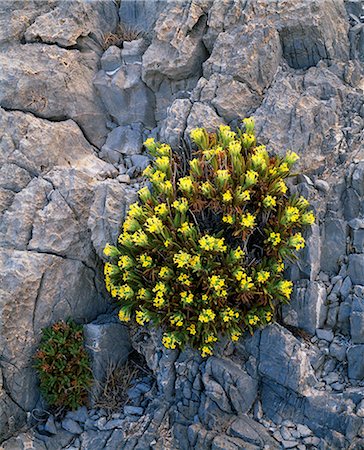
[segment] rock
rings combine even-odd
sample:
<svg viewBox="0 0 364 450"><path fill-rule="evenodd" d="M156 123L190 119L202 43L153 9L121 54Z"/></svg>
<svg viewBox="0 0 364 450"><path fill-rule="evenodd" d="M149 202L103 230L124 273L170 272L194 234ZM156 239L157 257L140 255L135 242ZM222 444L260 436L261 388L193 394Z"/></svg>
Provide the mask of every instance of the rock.
<svg viewBox="0 0 364 450"><path fill-rule="evenodd" d="M96 449L103 449L111 435L111 431L97 431L89 430L81 434L81 439L82 443L80 448L81 450Z"/></svg>
<svg viewBox="0 0 364 450"><path fill-rule="evenodd" d="M176 99L172 104L167 111L167 117L162 123L160 134L160 138L162 142L168 142L172 148L177 148L179 145L184 134L185 130L187 126L187 119L191 110L192 104L190 100L186 99Z"/></svg>
<svg viewBox="0 0 364 450"><path fill-rule="evenodd" d="M109 74L102 70L95 75L93 82L108 112L119 125L123 126L139 122L144 124L144 126L152 128L155 126L154 113L155 99L152 92L141 79L141 68L140 63L122 65L116 72L109 72ZM138 108L133 107L138 104Z"/></svg>
<svg viewBox="0 0 364 450"><path fill-rule="evenodd" d="M78 51L71 51L55 46L33 43L10 48L5 52L0 53L0 60L3 71L0 77L0 106L10 109L31 112L40 117L55 120L73 119L82 129L90 141L97 147L101 147L107 134L106 123L107 118L100 100L96 95L92 85L92 79L97 68L97 58L87 58ZM33 73L38 73L38 77L34 77ZM82 91L82 96L78 95Z"/></svg>
<svg viewBox="0 0 364 450"><path fill-rule="evenodd" d="M362 161L356 166L354 171L352 175L351 182L352 187L354 188L359 195L363 197L364 195L364 161Z"/></svg>
<svg viewBox="0 0 364 450"><path fill-rule="evenodd" d="M44 431L45 431L50 434L53 435L57 434L57 429L54 420L53 416L49 416L49 417L47 420L47 421L44 426Z"/></svg>
<svg viewBox="0 0 364 450"><path fill-rule="evenodd" d="M121 183L123 183L130 184L131 180L129 175L127 174L122 174L124 175L119 175L117 178L117 180Z"/></svg>
<svg viewBox="0 0 364 450"><path fill-rule="evenodd" d="M362 400L358 406L356 412L356 414L360 417L364 418L364 400Z"/></svg>
<svg viewBox="0 0 364 450"><path fill-rule="evenodd" d="M283 447L283 448L288 449L297 447L298 443L297 441L282 440L281 443Z"/></svg>
<svg viewBox="0 0 364 450"><path fill-rule="evenodd" d="M266 87L270 85L277 70L281 56L281 49L278 32L273 28L262 26L258 27L254 24L249 24L244 26L239 26L228 31L219 34L214 44L212 52L209 59L203 65L205 78L210 78L213 73L219 73L232 77L236 80L247 85L252 91L261 95ZM261 71L261 67L264 67L264 71Z"/></svg>
<svg viewBox="0 0 364 450"><path fill-rule="evenodd" d="M328 183L326 181L322 180L316 180L315 183L315 187L320 191L325 192L323 193L328 193L330 189L330 187Z"/></svg>
<svg viewBox="0 0 364 450"><path fill-rule="evenodd" d="M323 230L322 242L321 257L321 266L324 271L331 273L338 271L338 261L341 255L346 254L346 223L340 219L330 219L325 221L325 224ZM350 276L352 280L354 279Z"/></svg>
<svg viewBox="0 0 364 450"><path fill-rule="evenodd" d="M332 384L338 381L339 379L339 377L337 373L335 372L330 372L325 378L324 376L324 381L328 384Z"/></svg>
<svg viewBox="0 0 364 450"><path fill-rule="evenodd" d="M299 424L297 424L297 430L303 438L312 435L312 430L311 432L310 428L305 425Z"/></svg>
<svg viewBox="0 0 364 450"><path fill-rule="evenodd" d="M79 407L76 411L68 411L66 417L70 419L71 419L80 423L85 423L88 418L88 414L87 409L85 406L81 406L83 407Z"/></svg>
<svg viewBox="0 0 364 450"><path fill-rule="evenodd" d="M364 344L364 300L357 298L355 295L352 306L352 311L350 317L350 329L352 341L355 344Z"/></svg>
<svg viewBox="0 0 364 450"><path fill-rule="evenodd" d="M348 222L348 225L354 230L364 229L364 221L363 219L355 218Z"/></svg>
<svg viewBox="0 0 364 450"><path fill-rule="evenodd" d="M106 141L100 152L100 156L105 155L108 160L113 163L117 162L121 160L121 155L135 155L140 153L142 149L142 125L138 123L136 124L128 125L115 128L109 133Z"/></svg>
<svg viewBox="0 0 364 450"><path fill-rule="evenodd" d="M346 357L346 347L343 343L335 342L335 341L331 343L329 351L330 351L330 355L337 359L339 361L344 361Z"/></svg>
<svg viewBox="0 0 364 450"><path fill-rule="evenodd" d="M100 59L101 67L104 71L113 71L120 67L121 63L121 52L120 48L113 45L111 45L104 53Z"/></svg>
<svg viewBox="0 0 364 450"><path fill-rule="evenodd" d="M143 155L132 155L131 157L131 161L134 167L136 167L139 172L141 172L149 165L151 161L150 157Z"/></svg>
<svg viewBox="0 0 364 450"><path fill-rule="evenodd" d="M114 4L104 4L101 2L94 2L93 4L83 3L79 5L74 3L60 2L54 9L44 14L39 14L35 21L28 27L24 35L26 42L42 42L50 44L57 44L61 47L71 47L77 45L82 47L88 35L93 34L94 39L96 38L99 46L103 43L101 29L103 33L111 32L116 27L118 20L117 11Z"/></svg>
<svg viewBox="0 0 364 450"><path fill-rule="evenodd" d="M348 273L353 283L353 284L357 284L360 285L364 284L364 254L351 254L349 256L348 269Z"/></svg>
<svg viewBox="0 0 364 450"><path fill-rule="evenodd" d="M160 13L165 7L165 2L161 0L154 0L152 3L148 0L140 0L142 1L130 2L120 2L119 13L121 23L125 24L132 29L139 30L143 30L143 32L147 33L151 32Z"/></svg>
<svg viewBox="0 0 364 450"><path fill-rule="evenodd" d="M77 422L71 419L67 418L62 421L62 427L67 431L73 434L77 434L77 435L81 434L83 430Z"/></svg>
<svg viewBox="0 0 364 450"><path fill-rule="evenodd" d="M346 299L350 293L352 288L352 282L349 276L347 276L344 280L342 285L340 289L340 293L342 298Z"/></svg>
<svg viewBox="0 0 364 450"><path fill-rule="evenodd" d="M278 449L279 446L265 429L262 425L256 422L246 415L243 415L237 419L233 422L228 430L228 433L235 437L241 438L244 442L256 445L260 448L267 446L273 449Z"/></svg>
<svg viewBox="0 0 364 450"><path fill-rule="evenodd" d="M362 380L364 377L364 345L354 345L347 350L348 368L348 375L350 379L358 380Z"/></svg>
<svg viewBox="0 0 364 450"><path fill-rule="evenodd" d="M144 411L144 409L143 408L134 406L127 405L125 406L124 407L124 414L129 415L136 415L140 416L143 415Z"/></svg>
<svg viewBox="0 0 364 450"><path fill-rule="evenodd" d="M125 326L118 322L114 323L107 323L103 324L93 323L84 325L85 345L91 355L93 377L101 384L103 381L109 367L119 367L123 365L128 358L131 348L128 332ZM97 385L94 390L94 395L97 396L98 390Z"/></svg>
<svg viewBox="0 0 364 450"><path fill-rule="evenodd" d="M304 280L301 282L296 284L290 304L283 306L283 317L286 324L301 328L310 334L314 334L317 328L322 327L325 321L327 309L325 305L326 297L326 290L323 283L314 281L310 282Z"/></svg>
<svg viewBox="0 0 364 450"><path fill-rule="evenodd" d="M316 329L316 334L319 339L322 339L328 342L332 342L334 335L332 330L320 329Z"/></svg>
<svg viewBox="0 0 364 450"><path fill-rule="evenodd" d="M364 251L364 229L360 229L358 230L354 230L353 233L353 246L357 253L363 253Z"/></svg>
<svg viewBox="0 0 364 450"><path fill-rule="evenodd" d="M262 331L260 343L260 360L258 370L261 375L270 379L294 391L302 394L311 386L316 382L312 368L307 355L303 350L298 340L289 332L277 324L273 324Z"/></svg>
<svg viewBox="0 0 364 450"><path fill-rule="evenodd" d="M142 38L130 41L123 41L123 47L121 51L122 59L127 63L132 63L137 61L141 61L142 56L148 46L146 41Z"/></svg>
<svg viewBox="0 0 364 450"><path fill-rule="evenodd" d="M106 180L97 185L94 198L93 203L90 209L90 214L88 222L88 226L91 232L91 237L95 250L100 257L103 257L103 250L106 243L115 244L120 230L121 222L125 217L130 204L137 200L136 192L115 180Z"/></svg>
<svg viewBox="0 0 364 450"><path fill-rule="evenodd" d="M206 16L202 5L194 3L172 3L168 4L161 14L156 24L154 37L151 44L144 54L142 59L143 73L143 79L148 86L156 91L163 78L178 80L184 79L196 74L201 64L206 58L206 50L202 41L202 37L206 27ZM166 25L173 23L173 27Z"/></svg>
<svg viewBox="0 0 364 450"><path fill-rule="evenodd" d="M220 125L225 123L222 118L217 115L214 109L200 102L195 102L190 111L189 115L187 119L187 126L184 135L185 140L188 142L189 140L191 130L195 128L201 127L205 127L209 131L216 130Z"/></svg>

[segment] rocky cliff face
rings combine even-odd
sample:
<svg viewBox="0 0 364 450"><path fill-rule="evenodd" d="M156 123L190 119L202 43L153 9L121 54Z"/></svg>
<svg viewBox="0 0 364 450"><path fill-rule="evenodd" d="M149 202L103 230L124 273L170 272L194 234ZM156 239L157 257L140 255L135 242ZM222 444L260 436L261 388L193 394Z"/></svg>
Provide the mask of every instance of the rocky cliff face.
<svg viewBox="0 0 364 450"><path fill-rule="evenodd" d="M364 3L357 0L296 0L292 1L250 0L123 1L103 0L69 2L61 0L0 1L0 422L0 436L7 437L24 423L40 401L31 359L43 326L68 315L92 327L92 336L102 336L106 328L128 348L124 327L95 318L111 310L103 288L100 258L104 244L115 240L126 209L140 186L140 172L149 163L141 142L150 135L171 143L176 149L196 125L212 129L222 123L236 124L238 119L254 114L260 141L277 152L292 149L301 154L300 167L305 173L291 182L291 190L309 197L319 219L307 237L309 242L300 262L290 267L289 274L295 282L294 300L282 313L283 320L233 347L221 348L217 356L203 361L195 354L163 351L151 331L133 336L133 346L143 355L158 380L146 402L142 394L130 400L132 408L111 424L95 413L84 412L69 418L76 425L28 432L4 443L6 449L27 447L29 439L40 448L174 448L178 449L301 448L359 448L364 445L364 105Z"/></svg>

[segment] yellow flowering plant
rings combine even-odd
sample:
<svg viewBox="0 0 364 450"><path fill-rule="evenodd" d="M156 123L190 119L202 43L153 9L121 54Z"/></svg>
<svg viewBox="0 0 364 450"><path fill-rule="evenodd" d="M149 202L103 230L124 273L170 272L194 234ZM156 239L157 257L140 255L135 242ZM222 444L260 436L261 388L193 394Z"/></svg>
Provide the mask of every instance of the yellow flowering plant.
<svg viewBox="0 0 364 450"><path fill-rule="evenodd" d="M271 322L278 304L289 302L292 290L292 282L284 278L284 260L293 260L306 243L300 231L314 222L315 218L305 197L290 196L285 181L299 156L289 150L284 156L270 154L264 146L257 144L254 132L254 119L244 119L241 129L234 131L227 126L220 126L216 133L208 133L204 128L191 131L191 140L197 146L187 173L181 174L178 169L178 159L169 146L149 139L144 143L154 160L144 173L150 183L139 191L139 202L131 205L116 246L107 244L104 252L108 259L105 268L106 288L120 304L119 320L126 322L134 319L140 325L161 326L164 332L162 342L165 347L172 349L189 345L200 350L203 356L211 356L215 343L223 336L227 336L233 341L237 341L246 329L251 332Z"/></svg>

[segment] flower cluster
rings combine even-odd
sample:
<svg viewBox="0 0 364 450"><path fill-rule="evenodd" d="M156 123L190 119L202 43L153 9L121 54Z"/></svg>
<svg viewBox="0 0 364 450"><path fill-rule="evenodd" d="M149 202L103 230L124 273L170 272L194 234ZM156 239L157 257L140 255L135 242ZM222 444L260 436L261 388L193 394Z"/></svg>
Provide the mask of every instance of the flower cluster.
<svg viewBox="0 0 364 450"><path fill-rule="evenodd" d="M315 218L305 197L289 196L285 181L298 157L294 152L288 151L285 156L270 155L264 145L257 145L254 132L254 120L244 119L242 128L234 132L227 126L221 126L214 135L201 128L191 131L191 138L198 148L187 173L179 177L177 172L178 162L167 144L161 144L149 139L144 143L154 160L144 173L150 184L139 191L139 202L131 205L117 246L107 245L104 251L109 260L105 265L106 288L120 304L119 320L127 322L134 318L139 325L161 326L164 332L162 340L165 347L172 349L189 345L199 349L203 356L212 355L215 342L224 334L236 342L246 329L251 331L272 321L277 305L289 301L293 282L283 279L284 261L296 258L296 252L304 247L305 241L300 231L305 226L312 224Z"/></svg>

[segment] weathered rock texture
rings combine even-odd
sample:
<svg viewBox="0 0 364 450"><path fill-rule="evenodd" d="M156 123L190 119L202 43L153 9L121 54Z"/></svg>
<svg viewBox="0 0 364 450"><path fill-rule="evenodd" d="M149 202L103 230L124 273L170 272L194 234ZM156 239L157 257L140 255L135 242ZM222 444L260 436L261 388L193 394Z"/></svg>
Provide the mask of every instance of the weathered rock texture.
<svg viewBox="0 0 364 450"><path fill-rule="evenodd" d="M292 304L282 309L282 322L217 352L216 356L203 362L195 352L169 352L161 349L159 337L150 331L135 335L132 341L156 377L156 385L148 378L137 384L123 413L109 421L99 413L76 412L61 423L47 422L4 443L4 448L49 448L222 449L296 448L353 449L364 447L364 95L364 12L361 0L249 0L121 1L120 8L114 0L74 1L58 0L0 1L0 436L7 437L26 421L27 414L40 404L31 360L42 327L69 315L84 323L102 343L105 329L124 337L124 329L94 319L107 309L99 260L106 242L115 242L123 216L141 183L138 177L148 161L141 142L151 135L178 147L196 125L213 129L221 123L237 124L238 119L254 114L259 140L276 153L292 149L300 154L300 169L306 173L290 181L291 192L308 196L319 220L307 234L307 246L298 262L290 266L286 274L296 281ZM129 347L128 338L123 339L121 360Z"/></svg>

